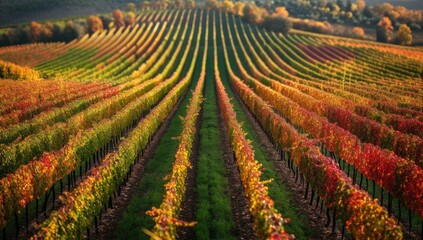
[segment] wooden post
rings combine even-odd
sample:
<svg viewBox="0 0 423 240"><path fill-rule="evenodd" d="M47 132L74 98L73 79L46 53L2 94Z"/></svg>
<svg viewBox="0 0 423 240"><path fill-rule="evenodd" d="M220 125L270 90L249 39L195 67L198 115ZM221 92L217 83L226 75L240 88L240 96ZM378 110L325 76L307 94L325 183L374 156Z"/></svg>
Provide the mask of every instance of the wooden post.
<svg viewBox="0 0 423 240"><path fill-rule="evenodd" d="M331 219L330 214L329 208L326 208L326 211L327 221L325 225L325 227L329 227Z"/></svg>
<svg viewBox="0 0 423 240"><path fill-rule="evenodd" d="M38 225L38 219L39 211L38 213L39 205L39 200L40 199L36 198L36 204L35 209L36 207L36 214L35 212L36 218L36 222Z"/></svg>
<svg viewBox="0 0 423 240"><path fill-rule="evenodd" d="M335 233L336 225L336 216L337 214L336 209L334 209L333 214L333 220L332 229L332 233Z"/></svg>
<svg viewBox="0 0 423 240"><path fill-rule="evenodd" d="M318 195L317 194L316 205L314 210L318 210L317 209L319 205L320 200L320 196Z"/></svg>
<svg viewBox="0 0 423 240"><path fill-rule="evenodd" d="M95 216L95 230L98 235L98 223L97 216Z"/></svg>
<svg viewBox="0 0 423 240"><path fill-rule="evenodd" d="M70 191L70 187L71 181L70 174L67 176L68 180L68 193Z"/></svg>
<svg viewBox="0 0 423 240"><path fill-rule="evenodd" d="M381 198L380 202L381 200L381 204L383 207L384 195L384 190L385 189L381 188Z"/></svg>
<svg viewBox="0 0 423 240"><path fill-rule="evenodd" d="M374 180L372 180L373 188L373 195L372 195L374 199L375 197L376 189L375 191L376 185Z"/></svg>
<svg viewBox="0 0 423 240"><path fill-rule="evenodd" d="M311 206L312 206L314 198L315 192L312 188L310 203L308 204Z"/></svg>
<svg viewBox="0 0 423 240"><path fill-rule="evenodd" d="M356 178L357 170L354 166L353 171L353 184L356 184Z"/></svg>
<svg viewBox="0 0 423 240"><path fill-rule="evenodd" d="M26 229L26 233L28 233L29 226L29 222L28 209L28 203L25 208L25 215Z"/></svg>
<svg viewBox="0 0 423 240"><path fill-rule="evenodd" d="M55 198L55 187L54 183L52 189L53 193L52 191L53 196L52 203L52 207L54 210Z"/></svg>
<svg viewBox="0 0 423 240"><path fill-rule="evenodd" d="M309 187L309 183L306 184L306 189L304 197L304 199L307 199L308 195Z"/></svg>
<svg viewBox="0 0 423 240"><path fill-rule="evenodd" d="M20 229L19 228L19 223L18 216L17 212L14 213L15 221L15 227L16 231L15 236L16 234L16 239L18 239Z"/></svg>
<svg viewBox="0 0 423 240"><path fill-rule="evenodd" d="M76 184L76 172L77 171L73 170L73 185L75 188Z"/></svg>

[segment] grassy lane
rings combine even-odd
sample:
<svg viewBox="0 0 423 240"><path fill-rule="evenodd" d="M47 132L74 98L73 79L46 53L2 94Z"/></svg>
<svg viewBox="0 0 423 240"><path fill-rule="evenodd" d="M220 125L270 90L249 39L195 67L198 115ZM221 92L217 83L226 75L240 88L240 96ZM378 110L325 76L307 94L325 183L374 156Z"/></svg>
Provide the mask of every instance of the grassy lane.
<svg viewBox="0 0 423 240"><path fill-rule="evenodd" d="M174 158L179 142L176 138L181 134L183 127L180 116L185 116L187 107L191 94L187 94L182 102L175 115L172 119L168 128L160 139L160 143L155 150L152 158L148 160L144 170L144 176L140 184L136 186L129 204L117 226L116 235L119 239L149 239L149 237L141 232L141 228L152 229L154 225L152 218L144 213L149 210L154 206L160 206L165 192L164 184L168 182L164 179L171 170L173 164ZM189 91L193 90L197 81L192 81Z"/></svg>
<svg viewBox="0 0 423 240"><path fill-rule="evenodd" d="M220 142L218 116L218 111L215 90L213 61L212 34L211 30L213 21L210 21L209 31L209 45L207 59L206 76L205 83L203 108L201 118L201 128L199 134L199 150L197 178L197 185L195 190L197 198L197 205L196 220L198 223L195 227L195 232L198 239L236 239L231 233L234 226L232 219L231 202L228 193L228 183L226 177L226 172L223 155Z"/></svg>
<svg viewBox="0 0 423 240"><path fill-rule="evenodd" d="M168 181L164 179L171 171L174 162L174 158L179 142L176 138L182 133L183 125L179 116L185 116L188 104L191 97L191 92L195 87L201 71L201 67L196 67L193 74L193 79L188 90L188 93L181 103L164 134L160 139L160 142L154 152L152 157L148 160L144 169L144 175L140 183L134 187L130 202L118 223L114 237L118 239L150 239L147 235L142 232L142 228L151 229L154 227L154 222L151 217L144 214L154 206L160 206L165 192L164 184ZM193 58L194 46L187 58L187 63L191 62ZM190 64L186 64L182 76L185 76ZM201 66L202 58L197 58L196 66ZM203 51L200 47L198 56L202 56ZM194 35L199 32L196 27Z"/></svg>
<svg viewBox="0 0 423 240"><path fill-rule="evenodd" d="M292 221L284 226L287 232L295 235L297 239L306 239L310 236L313 236L313 229L310 228L306 218L298 213L293 203L296 201L288 189L284 185L279 174L276 170L274 163L268 160L271 157L268 157L265 148L260 144L260 140L250 124L247 117L241 108L238 101L232 99L232 103L236 112L238 121L244 123L242 126L243 130L247 133L247 138L251 140L255 153L256 160L262 164L263 180L271 179L275 180L267 185L269 189L269 196L274 200L276 209L281 213L284 218L290 218ZM224 84L229 97L235 97L234 93L230 87L228 82L226 69L224 61L223 49L219 48L219 69L222 75L222 81ZM227 33L225 16L223 16L223 29L227 46L231 43L228 40L229 38ZM218 43L218 47L222 47L220 34L218 34L217 39ZM229 51L229 55L231 59L234 59L231 47L228 47ZM236 68L235 62L233 62L232 69ZM220 32L219 27L217 32ZM217 24L218 27L221 24Z"/></svg>

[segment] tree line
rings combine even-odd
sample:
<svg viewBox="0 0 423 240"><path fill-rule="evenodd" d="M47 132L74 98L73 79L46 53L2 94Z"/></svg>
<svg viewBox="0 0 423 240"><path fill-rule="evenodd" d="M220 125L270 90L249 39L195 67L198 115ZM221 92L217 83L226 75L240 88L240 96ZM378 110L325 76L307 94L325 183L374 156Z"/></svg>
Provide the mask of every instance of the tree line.
<svg viewBox="0 0 423 240"><path fill-rule="evenodd" d="M64 21L52 22L47 21L43 23L32 21L31 23L6 29L0 36L0 46L6 46L11 45L44 42L69 42L76 38L80 38L86 34L91 34L97 31L101 30L135 25L135 14L136 8L134 3L129 3L127 7L127 11L124 12L118 9L114 10L111 16L91 16L86 19L76 19ZM142 6L139 7L145 6L145 2Z"/></svg>

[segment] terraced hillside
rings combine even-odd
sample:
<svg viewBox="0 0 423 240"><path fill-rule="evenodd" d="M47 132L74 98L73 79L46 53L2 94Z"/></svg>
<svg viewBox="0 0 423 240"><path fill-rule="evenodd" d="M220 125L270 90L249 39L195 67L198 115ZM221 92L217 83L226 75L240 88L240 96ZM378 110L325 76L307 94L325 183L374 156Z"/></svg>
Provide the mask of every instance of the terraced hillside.
<svg viewBox="0 0 423 240"><path fill-rule="evenodd" d="M0 224L2 239L19 238L45 239L90 238L145 239L291 239L295 237L301 239L421 239L423 229L423 50L315 34L292 30L286 36L245 23L235 15L202 9L168 10L157 9L138 13L135 26L94 33L68 43L32 44L0 48L0 178Z"/></svg>

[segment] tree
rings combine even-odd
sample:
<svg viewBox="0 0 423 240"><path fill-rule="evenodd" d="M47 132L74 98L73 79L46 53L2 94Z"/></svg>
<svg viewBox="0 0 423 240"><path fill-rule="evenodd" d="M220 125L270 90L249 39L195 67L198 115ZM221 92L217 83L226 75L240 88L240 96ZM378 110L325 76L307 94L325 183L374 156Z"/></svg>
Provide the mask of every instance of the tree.
<svg viewBox="0 0 423 240"><path fill-rule="evenodd" d="M346 6L345 7L345 11L352 11L352 4L351 0L347 0Z"/></svg>
<svg viewBox="0 0 423 240"><path fill-rule="evenodd" d="M117 28L124 27L125 27L124 17L122 11L118 9L117 9L113 11L113 16L115 25Z"/></svg>
<svg viewBox="0 0 423 240"><path fill-rule="evenodd" d="M290 20L286 17L281 16L277 15L266 16L263 23L263 27L268 30L271 31L279 32L283 34L287 34L292 27L292 24Z"/></svg>
<svg viewBox="0 0 423 240"><path fill-rule="evenodd" d="M234 14L238 15L239 16L243 16L243 11L245 6L246 5L242 2L237 1L236 3L235 1L234 10Z"/></svg>
<svg viewBox="0 0 423 240"><path fill-rule="evenodd" d="M392 33L393 27L391 21L388 17L383 17L379 22L376 29L376 37L378 42L390 42L392 38Z"/></svg>
<svg viewBox="0 0 423 240"><path fill-rule="evenodd" d="M52 31L51 41L55 42L62 41L64 40L63 36L63 32L61 28L56 24L53 24Z"/></svg>
<svg viewBox="0 0 423 240"><path fill-rule="evenodd" d="M343 1L341 0L337 0L336 6L337 4L341 10L345 10L345 7L347 6L345 6Z"/></svg>
<svg viewBox="0 0 423 240"><path fill-rule="evenodd" d="M127 15L127 23L128 25L133 27L134 26L136 22L135 15L133 12L129 12Z"/></svg>
<svg viewBox="0 0 423 240"><path fill-rule="evenodd" d="M395 42L402 45L411 45L412 41L412 32L410 28L405 24L401 24L398 31Z"/></svg>
<svg viewBox="0 0 423 240"><path fill-rule="evenodd" d="M320 6L323 7L325 7L327 4L327 0L321 0Z"/></svg>
<svg viewBox="0 0 423 240"><path fill-rule="evenodd" d="M128 3L127 6L126 11L129 12L135 12L136 11L136 7L134 3Z"/></svg>
<svg viewBox="0 0 423 240"><path fill-rule="evenodd" d="M163 8L167 8L168 4L168 1L166 0L161 0L161 7Z"/></svg>
<svg viewBox="0 0 423 240"><path fill-rule="evenodd" d="M196 4L194 0L188 0L186 3L187 8L190 9L194 9L196 6Z"/></svg>
<svg viewBox="0 0 423 240"><path fill-rule="evenodd" d="M10 44L22 44L27 43L30 41L29 30L26 30L22 27L24 26L20 26L13 28L9 28L7 31L8 39L9 37Z"/></svg>
<svg viewBox="0 0 423 240"><path fill-rule="evenodd" d="M31 42L38 42L40 40L43 28L42 25L37 22L33 21L30 24L30 29L29 34Z"/></svg>
<svg viewBox="0 0 423 240"><path fill-rule="evenodd" d="M88 32L91 34L97 31L102 31L103 29L103 23L101 19L99 17L95 16L90 16L87 20L88 28Z"/></svg>
<svg viewBox="0 0 423 240"><path fill-rule="evenodd" d="M50 22L46 22L42 28L41 36L40 41L43 42L47 42L52 41L53 29L54 27L52 23Z"/></svg>
<svg viewBox="0 0 423 240"><path fill-rule="evenodd" d="M366 5L365 0L356 0L357 9L359 12L363 12L365 8Z"/></svg>
<svg viewBox="0 0 423 240"><path fill-rule="evenodd" d="M372 11L372 9L366 5L364 8L363 13L362 11L363 16L364 16L370 19L376 16L374 11Z"/></svg>
<svg viewBox="0 0 423 240"><path fill-rule="evenodd" d="M289 16L289 12L287 11L285 7L276 7L275 10L275 14L279 16L287 18Z"/></svg>
<svg viewBox="0 0 423 240"><path fill-rule="evenodd" d="M176 0L175 3L175 8L182 9L184 6L183 0Z"/></svg>
<svg viewBox="0 0 423 240"><path fill-rule="evenodd" d="M150 4L148 0L146 0L142 1L139 5L139 9L140 11L145 9L148 10L150 6Z"/></svg>
<svg viewBox="0 0 423 240"><path fill-rule="evenodd" d="M264 19L268 14L266 10L257 6L254 4L251 3L246 5L245 6L243 10L243 18L246 22L257 25L261 25L263 23Z"/></svg>
<svg viewBox="0 0 423 240"><path fill-rule="evenodd" d="M213 9L218 10L219 8L219 2L216 0L206 0L205 4L207 9L209 10Z"/></svg>
<svg viewBox="0 0 423 240"><path fill-rule="evenodd" d="M0 35L0 46L6 46L10 45L10 43L9 36L5 33L4 33Z"/></svg>
<svg viewBox="0 0 423 240"><path fill-rule="evenodd" d="M354 36L357 37L364 38L365 36L365 32L363 28L359 27L354 27L352 30Z"/></svg>
<svg viewBox="0 0 423 240"><path fill-rule="evenodd" d="M109 17L103 16L98 17L100 18L102 22L103 28L108 29L109 29L109 26L110 24L113 20Z"/></svg>
<svg viewBox="0 0 423 240"><path fill-rule="evenodd" d="M234 10L234 3L230 0L224 0L222 4L222 7L225 12L227 12L232 13Z"/></svg>
<svg viewBox="0 0 423 240"><path fill-rule="evenodd" d="M72 20L68 20L70 21L67 21L64 30L64 40L67 42L69 42L78 37L78 30L77 32L75 24Z"/></svg>
<svg viewBox="0 0 423 240"><path fill-rule="evenodd" d="M382 3L384 4L379 4L374 6L373 8L373 12L377 14L377 16L384 16L386 12L387 13L390 13L394 8L394 6L392 4L388 3Z"/></svg>

